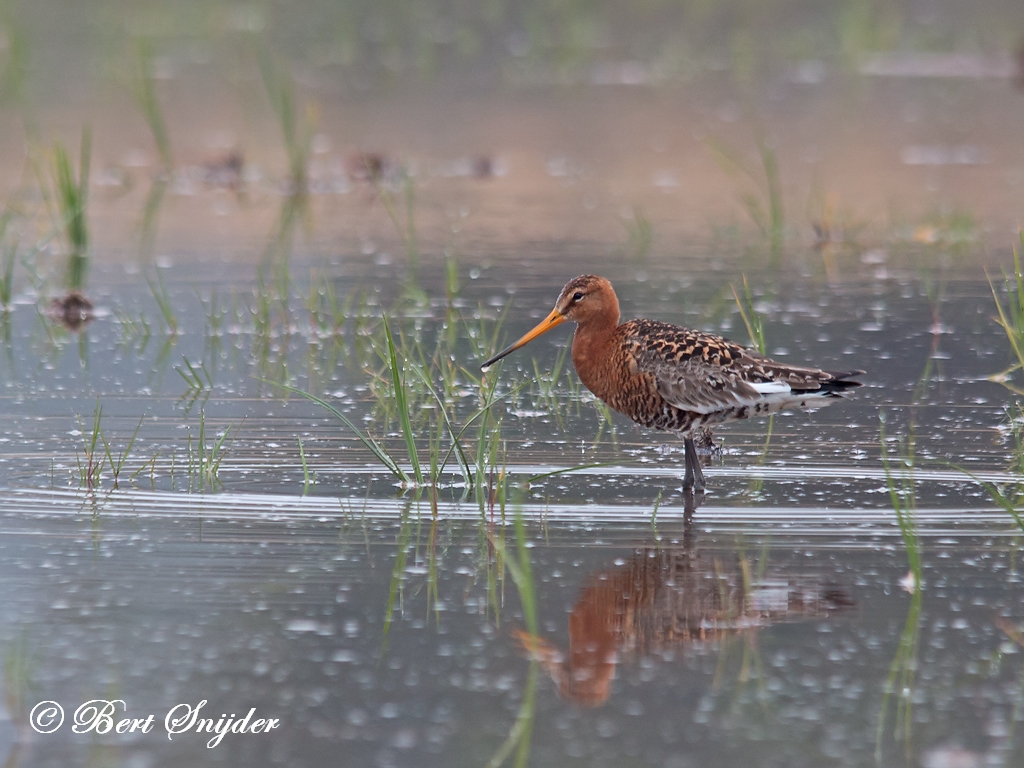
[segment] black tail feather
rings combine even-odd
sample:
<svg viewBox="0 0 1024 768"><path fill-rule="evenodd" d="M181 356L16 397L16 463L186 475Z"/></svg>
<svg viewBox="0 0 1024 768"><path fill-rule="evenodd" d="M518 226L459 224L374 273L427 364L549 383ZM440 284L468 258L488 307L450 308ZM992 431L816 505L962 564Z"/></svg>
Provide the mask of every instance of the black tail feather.
<svg viewBox="0 0 1024 768"><path fill-rule="evenodd" d="M839 393L847 389L861 386L864 384L859 381L849 380L853 377L864 375L865 372L861 370L854 370L845 372L827 372L833 379L821 383L821 390L832 393Z"/></svg>
<svg viewBox="0 0 1024 768"><path fill-rule="evenodd" d="M809 381L806 390L793 386L794 393L805 392L809 394L840 396L846 390L864 385L859 381L849 380L853 377L863 375L865 371L855 370L846 372L826 372L831 378L824 381Z"/></svg>

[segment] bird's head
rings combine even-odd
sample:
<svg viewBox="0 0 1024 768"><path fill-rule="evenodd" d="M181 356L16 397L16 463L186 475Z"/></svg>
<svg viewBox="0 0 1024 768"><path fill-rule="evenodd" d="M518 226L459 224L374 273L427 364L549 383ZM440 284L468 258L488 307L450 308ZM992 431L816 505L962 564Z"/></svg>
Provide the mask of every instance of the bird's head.
<svg viewBox="0 0 1024 768"><path fill-rule="evenodd" d="M604 319L612 316L613 321L617 323L619 314L618 301L611 283L605 278L593 275L582 275L570 281L562 290L555 304L554 311L567 319L584 325L596 319Z"/></svg>
<svg viewBox="0 0 1024 768"><path fill-rule="evenodd" d="M513 344L483 364L481 369L486 372L497 361L555 327L568 320L584 325L599 321L617 324L619 316L619 308L618 301L611 283L603 277L592 275L581 275L568 282L561 291L553 309L545 319Z"/></svg>

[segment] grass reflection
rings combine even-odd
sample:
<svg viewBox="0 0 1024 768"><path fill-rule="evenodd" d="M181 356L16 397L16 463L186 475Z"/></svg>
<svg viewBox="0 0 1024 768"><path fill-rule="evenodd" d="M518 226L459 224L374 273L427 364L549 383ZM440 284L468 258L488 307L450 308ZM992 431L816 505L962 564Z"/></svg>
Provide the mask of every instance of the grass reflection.
<svg viewBox="0 0 1024 768"><path fill-rule="evenodd" d="M923 590L922 571L922 547L915 518L916 500L916 488L913 474L915 441L914 427L912 422L908 435L899 442L897 457L900 469L893 469L890 464L889 448L885 432L885 413L881 416L880 434L881 456L890 498L900 531L910 570L900 585L911 594L911 601L895 655L890 665L879 713L876 731L876 762L882 763L883 742L887 728L889 707L892 697L896 696L893 730L893 738L904 742L907 759L911 756L913 715L912 710L920 644L921 614Z"/></svg>
<svg viewBox="0 0 1024 768"><path fill-rule="evenodd" d="M396 545L396 554L389 585L382 634L382 655L386 652L395 610L401 611L403 605L405 573L412 529L411 520L412 499L404 504L400 513L400 522Z"/></svg>
<svg viewBox="0 0 1024 768"><path fill-rule="evenodd" d="M730 286L742 321L747 331L752 347L762 355L766 354L765 316L756 310L754 299L745 273L742 277L744 290L742 295L736 290L735 286ZM765 439L754 466L762 467L766 462L773 434L775 414L768 417ZM764 480L760 477L752 477L748 483L748 494L755 498L762 493Z"/></svg>
<svg viewBox="0 0 1024 768"><path fill-rule="evenodd" d="M514 525L516 537L516 553L514 557L506 551L504 542L492 536L490 540L497 554L501 556L517 589L522 607L524 623L529 637L538 637L538 625L535 593L531 563L521 511L517 509L514 516ZM487 763L487 768L498 768L515 752L515 768L524 768L528 763L535 713L539 666L538 660L532 654L523 692L522 703L507 738L498 748Z"/></svg>
<svg viewBox="0 0 1024 768"><path fill-rule="evenodd" d="M32 696L34 692L35 662L27 635L23 634L9 643L5 653L3 671L4 702L7 714L17 730L17 743L30 739L29 713L32 705Z"/></svg>
<svg viewBox="0 0 1024 768"><path fill-rule="evenodd" d="M1005 749L1007 755L1014 755L1015 724L1024 719L1024 671L1022 671L1020 683L1018 687L1017 698L1008 725ZM1024 630L1003 617L997 617L995 621L998 628L1014 643L1024 649Z"/></svg>

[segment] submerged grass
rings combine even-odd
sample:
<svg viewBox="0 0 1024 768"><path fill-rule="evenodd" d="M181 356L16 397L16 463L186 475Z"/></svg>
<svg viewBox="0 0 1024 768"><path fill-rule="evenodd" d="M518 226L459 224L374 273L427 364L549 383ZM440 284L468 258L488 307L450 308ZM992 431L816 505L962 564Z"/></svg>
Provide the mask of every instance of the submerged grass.
<svg viewBox="0 0 1024 768"><path fill-rule="evenodd" d="M139 242L138 260L143 263L147 262L154 252L159 216L168 186L169 182L167 175L162 175L153 179L151 187L146 199L138 226Z"/></svg>
<svg viewBox="0 0 1024 768"><path fill-rule="evenodd" d="M126 348L134 348L137 355L142 355L145 350L152 335L152 331L148 321L142 312L136 317L124 311L116 311L115 313L120 329L120 337L119 344Z"/></svg>
<svg viewBox="0 0 1024 768"><path fill-rule="evenodd" d="M1006 740L1005 754L1009 755L1019 753L1019 748L1015 750L1014 745L1016 733L1016 724L1024 720L1024 672L1022 672L1015 704L1008 724ZM995 618L995 625L1014 643L1024 649L1024 627L1020 627L1004 617Z"/></svg>

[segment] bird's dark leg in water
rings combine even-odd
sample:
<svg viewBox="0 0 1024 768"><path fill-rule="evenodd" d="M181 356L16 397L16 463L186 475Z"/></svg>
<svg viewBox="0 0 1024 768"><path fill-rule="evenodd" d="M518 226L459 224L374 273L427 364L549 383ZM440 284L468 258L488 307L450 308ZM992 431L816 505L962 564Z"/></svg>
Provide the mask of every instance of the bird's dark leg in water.
<svg viewBox="0 0 1024 768"><path fill-rule="evenodd" d="M692 491L703 492L706 487L705 481L693 438L684 438L684 454L685 472L683 484L684 491Z"/></svg>
<svg viewBox="0 0 1024 768"><path fill-rule="evenodd" d="M684 497L684 529L687 533L683 535L685 543L685 536L692 530L693 515L700 507L704 500L705 495L703 491L694 492L692 489L685 489L683 493Z"/></svg>

